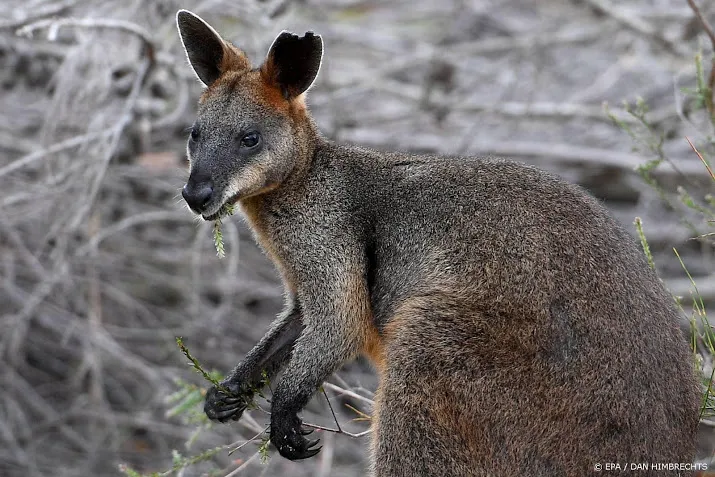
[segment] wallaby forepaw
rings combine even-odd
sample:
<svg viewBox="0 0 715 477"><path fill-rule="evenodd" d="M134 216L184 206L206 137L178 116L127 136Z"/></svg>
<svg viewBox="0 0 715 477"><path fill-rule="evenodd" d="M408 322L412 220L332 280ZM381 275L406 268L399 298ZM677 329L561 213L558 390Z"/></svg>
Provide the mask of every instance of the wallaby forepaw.
<svg viewBox="0 0 715 477"><path fill-rule="evenodd" d="M238 420L252 398L252 393L241 393L240 391L229 388L219 389L212 387L207 391L205 400L204 411L209 419L216 420L223 423L232 420Z"/></svg>
<svg viewBox="0 0 715 477"><path fill-rule="evenodd" d="M320 451L322 447L314 447L319 443L319 439L311 440L306 439L304 436L309 434L313 431L303 427L300 420L297 415L293 414L289 415L275 414L272 415L270 438L272 443L283 457L292 460L299 460L309 458L315 456Z"/></svg>

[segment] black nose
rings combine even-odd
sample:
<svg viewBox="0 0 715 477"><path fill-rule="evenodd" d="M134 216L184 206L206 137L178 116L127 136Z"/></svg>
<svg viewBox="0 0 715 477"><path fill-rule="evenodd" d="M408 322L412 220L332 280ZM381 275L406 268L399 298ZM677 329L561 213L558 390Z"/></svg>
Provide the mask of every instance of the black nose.
<svg viewBox="0 0 715 477"><path fill-rule="evenodd" d="M191 209L198 213L202 212L211 199L212 198L213 190L211 182L192 183L192 181L189 181L182 190L182 195L185 200Z"/></svg>

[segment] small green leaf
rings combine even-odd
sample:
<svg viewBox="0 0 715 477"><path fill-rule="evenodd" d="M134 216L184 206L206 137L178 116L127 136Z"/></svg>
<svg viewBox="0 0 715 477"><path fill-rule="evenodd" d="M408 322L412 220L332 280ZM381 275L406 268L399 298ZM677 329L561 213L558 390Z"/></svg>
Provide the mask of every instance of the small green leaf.
<svg viewBox="0 0 715 477"><path fill-rule="evenodd" d="M225 258L225 250L223 241L222 230L221 232L222 218L224 217L233 215L235 211L235 206L232 204L225 204L219 211L218 216L214 222L213 227L213 232L214 244L219 258Z"/></svg>
<svg viewBox="0 0 715 477"><path fill-rule="evenodd" d="M176 342L182 353L189 359L190 363L195 370L201 374L208 381L213 384L216 388L229 394L228 390L220 384L218 379L213 375L204 370L196 358L193 357L186 346L185 346L181 337L176 337Z"/></svg>
<svg viewBox="0 0 715 477"><path fill-rule="evenodd" d="M260 455L261 463L266 464L270 456L269 453L270 440L270 436L265 436L262 440L261 444L258 449Z"/></svg>
<svg viewBox="0 0 715 477"><path fill-rule="evenodd" d="M643 250L647 258L650 267L655 271L655 266L652 254L648 243L642 228L642 222L640 217L636 217L634 222L637 230L638 235L640 239Z"/></svg>

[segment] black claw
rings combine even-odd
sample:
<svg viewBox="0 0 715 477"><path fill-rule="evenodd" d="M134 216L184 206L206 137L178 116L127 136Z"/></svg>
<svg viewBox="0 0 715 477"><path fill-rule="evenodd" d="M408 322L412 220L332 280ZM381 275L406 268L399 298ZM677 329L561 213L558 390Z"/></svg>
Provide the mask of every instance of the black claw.
<svg viewBox="0 0 715 477"><path fill-rule="evenodd" d="M229 409L227 409L217 412L214 413L214 417L219 420L225 420L235 415L238 410L239 409L233 408Z"/></svg>
<svg viewBox="0 0 715 477"><path fill-rule="evenodd" d="M304 453L302 458L309 458L314 456L319 453L322 448L322 446L315 449L309 450Z"/></svg>
<svg viewBox="0 0 715 477"><path fill-rule="evenodd" d="M241 402L236 402L238 403L226 404L225 404L221 406L221 410L228 410L245 409L246 407L245 403Z"/></svg>
<svg viewBox="0 0 715 477"><path fill-rule="evenodd" d="M213 406L209 409L207 409L207 415L210 417L220 417L229 413L237 412L245 410L245 406L242 404L236 404L232 405Z"/></svg>
<svg viewBox="0 0 715 477"><path fill-rule="evenodd" d="M296 414L288 413L283 414L279 413L273 413L271 419L271 441L276 448L283 457L290 460L300 460L309 458L317 454L321 448L313 449L320 441L321 439L309 440L304 437L314 432L314 428L302 427L300 418Z"/></svg>
<svg viewBox="0 0 715 477"><path fill-rule="evenodd" d="M293 461L307 459L312 457L319 453L322 447L314 449L309 449L302 452L297 452L281 453L284 457L288 459Z"/></svg>

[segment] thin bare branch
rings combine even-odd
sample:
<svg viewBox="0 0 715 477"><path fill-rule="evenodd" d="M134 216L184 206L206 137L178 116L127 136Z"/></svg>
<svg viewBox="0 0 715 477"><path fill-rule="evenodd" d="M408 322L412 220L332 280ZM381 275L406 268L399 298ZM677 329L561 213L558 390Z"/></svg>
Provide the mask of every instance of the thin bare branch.
<svg viewBox="0 0 715 477"><path fill-rule="evenodd" d="M45 17L57 15L67 10L77 4L80 0L65 0L38 6L33 9L31 13L24 11L13 12L16 18L0 22L0 30L12 29L16 29Z"/></svg>
<svg viewBox="0 0 715 477"><path fill-rule="evenodd" d="M638 17L633 15L631 11L627 11L607 0L586 0L589 5L597 11L609 16L627 28L643 36L652 40L671 54L675 55L679 58L686 56L689 52L676 43L666 38L652 25Z"/></svg>
<svg viewBox="0 0 715 477"><path fill-rule="evenodd" d="M344 434L350 437L355 438L359 438L369 434L371 431L370 429L357 433L353 433L340 429L334 429L310 423L304 422L303 421L302 425L308 427L324 431L329 432L340 434Z"/></svg>
<svg viewBox="0 0 715 477"><path fill-rule="evenodd" d="M703 158L702 154L698 151L694 145L686 135L686 139L689 144L693 150L697 155L705 167L707 171L713 180L715 180L715 174L710 166L707 161Z"/></svg>
<svg viewBox="0 0 715 477"><path fill-rule="evenodd" d="M366 397L360 395L351 390L340 387L328 382L324 382L323 387L325 388L343 395L351 397L355 399L366 403L370 405L374 405L374 401Z"/></svg>
<svg viewBox="0 0 715 477"><path fill-rule="evenodd" d="M689 5L693 11L698 21L710 40L713 53L715 56L715 32L710 24L697 5L694 0L688 0ZM707 99L707 106L714 124L715 122L715 57L714 55L711 62L711 69L708 81L709 95Z"/></svg>
<svg viewBox="0 0 715 477"><path fill-rule="evenodd" d="M258 433L252 437L246 440L236 447L232 447L238 443L229 444L227 447L230 448L228 455L230 455L241 449L250 443L255 441L259 438L269 430L270 426L266 426L265 428Z"/></svg>
<svg viewBox="0 0 715 477"><path fill-rule="evenodd" d="M248 459L238 467L234 470L225 476L226 477L233 477L253 463L260 455L260 452L257 451Z"/></svg>
<svg viewBox="0 0 715 477"><path fill-rule="evenodd" d="M703 29L709 37L713 51L715 51L715 32L713 28L705 17L696 3L695 0L687 0L688 3Z"/></svg>
<svg viewBox="0 0 715 477"><path fill-rule="evenodd" d="M89 210L93 205L97 194L104 179L109 162L115 154L121 136L124 130L132 120L134 116L133 109L137 101L146 77L150 71L153 62L147 58L140 65L133 83L132 88L124 106L124 109L118 122L112 127L111 132L110 141L103 159L99 166L99 170L96 174L86 199L80 207L79 211L70 225L70 229L76 229L84 219Z"/></svg>
<svg viewBox="0 0 715 477"><path fill-rule="evenodd" d="M105 240L109 237L125 230L128 228L147 223L156 223L166 221L193 222L192 217L183 211L154 211L133 215L100 230L97 234L93 235L83 248L79 250L79 253L84 253L89 250L97 247Z"/></svg>
<svg viewBox="0 0 715 477"><path fill-rule="evenodd" d="M48 37L52 42L56 39L59 29L66 27L75 27L95 29L109 29L123 31L134 35L141 39L147 50L145 54L153 62L156 49L150 33L145 29L135 23L123 20L91 18L61 18L59 19L44 19L26 25L16 31L16 34L31 37L36 30L48 29Z"/></svg>
<svg viewBox="0 0 715 477"><path fill-rule="evenodd" d="M338 430L342 432L342 429L340 425L329 398L326 393L324 388L322 388L322 393L324 396L328 405L333 418Z"/></svg>
<svg viewBox="0 0 715 477"><path fill-rule="evenodd" d="M54 154L100 139L113 135L113 131L102 131L89 133L64 140L49 147L26 155L8 164L0 169L0 177L30 165L50 155Z"/></svg>

